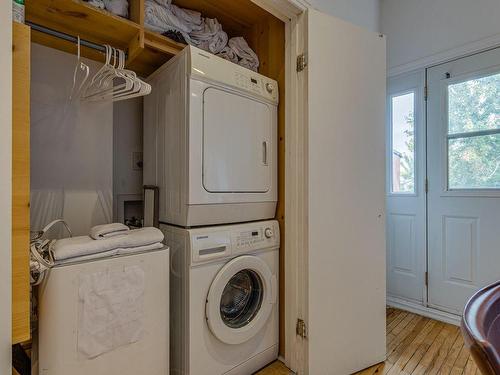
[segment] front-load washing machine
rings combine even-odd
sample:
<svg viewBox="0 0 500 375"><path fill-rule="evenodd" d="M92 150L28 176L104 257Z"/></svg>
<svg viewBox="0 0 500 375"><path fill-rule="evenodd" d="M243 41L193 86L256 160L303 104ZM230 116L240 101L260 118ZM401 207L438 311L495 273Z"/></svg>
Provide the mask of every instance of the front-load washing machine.
<svg viewBox="0 0 500 375"><path fill-rule="evenodd" d="M170 374L211 375L232 374L249 375L276 359L278 354L279 333L278 290L279 244L279 227L277 221L260 221L246 224L190 229L161 225L165 240L171 250L171 309Z"/></svg>
<svg viewBox="0 0 500 375"><path fill-rule="evenodd" d="M148 81L152 86L152 93L144 98L144 184L159 186L159 222L186 227L234 223L274 218L277 199L277 121L278 87L276 81L194 47L188 46L149 77Z"/></svg>

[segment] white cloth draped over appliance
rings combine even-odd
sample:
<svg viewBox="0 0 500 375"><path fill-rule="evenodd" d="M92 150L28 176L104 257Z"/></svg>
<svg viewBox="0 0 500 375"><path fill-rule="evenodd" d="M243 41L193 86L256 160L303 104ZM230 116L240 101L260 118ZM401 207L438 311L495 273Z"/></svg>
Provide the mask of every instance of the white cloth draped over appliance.
<svg viewBox="0 0 500 375"><path fill-rule="evenodd" d="M230 39L228 43L228 47L232 49L239 59L238 64L253 71L257 71L259 66L259 61L258 57L255 52L251 49L246 41L243 37L235 37Z"/></svg>
<svg viewBox="0 0 500 375"><path fill-rule="evenodd" d="M216 54L222 51L226 46L228 42L228 37L227 33L223 31L222 26L217 19L213 18L204 18L204 26L202 30L198 31L194 31L190 33L190 37L193 45L197 46L197 47L210 52Z"/></svg>
<svg viewBox="0 0 500 375"><path fill-rule="evenodd" d="M126 234L99 240L95 240L88 236L80 236L62 239L55 242L51 250L54 258L56 262L63 260L96 254L100 254L119 249L129 249L157 244L161 244L164 238L163 234L159 229L152 227L147 227L128 231Z"/></svg>

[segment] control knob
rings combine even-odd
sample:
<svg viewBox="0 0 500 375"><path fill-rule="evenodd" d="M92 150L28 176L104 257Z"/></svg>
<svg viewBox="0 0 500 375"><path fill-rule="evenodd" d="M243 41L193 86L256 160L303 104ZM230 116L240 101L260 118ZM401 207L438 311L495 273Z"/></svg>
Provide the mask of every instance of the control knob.
<svg viewBox="0 0 500 375"><path fill-rule="evenodd" d="M267 228L264 230L264 234L266 238L269 238L273 237L274 234L272 229L271 228Z"/></svg>
<svg viewBox="0 0 500 375"><path fill-rule="evenodd" d="M272 83L268 83L270 82L266 83L265 87L268 93L272 93L274 88Z"/></svg>

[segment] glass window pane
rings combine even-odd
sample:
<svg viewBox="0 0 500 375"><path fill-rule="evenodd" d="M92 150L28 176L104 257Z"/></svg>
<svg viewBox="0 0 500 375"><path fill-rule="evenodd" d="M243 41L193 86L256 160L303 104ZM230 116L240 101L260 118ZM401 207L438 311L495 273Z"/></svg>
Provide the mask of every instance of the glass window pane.
<svg viewBox="0 0 500 375"><path fill-rule="evenodd" d="M490 76L466 81L448 86L448 133L452 134L500 128L500 74L495 74Z"/></svg>
<svg viewBox="0 0 500 375"><path fill-rule="evenodd" d="M414 93L409 93L403 95L392 97L391 106L392 104L392 117L391 121L392 131L392 192L399 193L414 193L415 169L415 150L414 117Z"/></svg>
<svg viewBox="0 0 500 375"><path fill-rule="evenodd" d="M450 189L500 188L500 134L480 136L473 137L452 139L448 139L448 148L449 180L448 185Z"/></svg>

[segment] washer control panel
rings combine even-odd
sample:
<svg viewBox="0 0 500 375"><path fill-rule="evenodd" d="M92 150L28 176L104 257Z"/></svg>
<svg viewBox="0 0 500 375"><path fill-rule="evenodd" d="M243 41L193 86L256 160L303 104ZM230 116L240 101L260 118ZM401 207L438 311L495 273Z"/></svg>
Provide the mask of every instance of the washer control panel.
<svg viewBox="0 0 500 375"><path fill-rule="evenodd" d="M254 225L237 232L233 232L232 241L233 249L238 253L242 253L254 250L276 246L279 246L279 228L277 222L269 221L271 222L255 223Z"/></svg>
<svg viewBox="0 0 500 375"><path fill-rule="evenodd" d="M213 261L217 259L227 258L250 253L256 251L280 247L280 241L279 223L274 220L264 221L226 226L217 226L206 228L201 228L189 229L189 236L191 247L191 258L193 264L197 263Z"/></svg>

